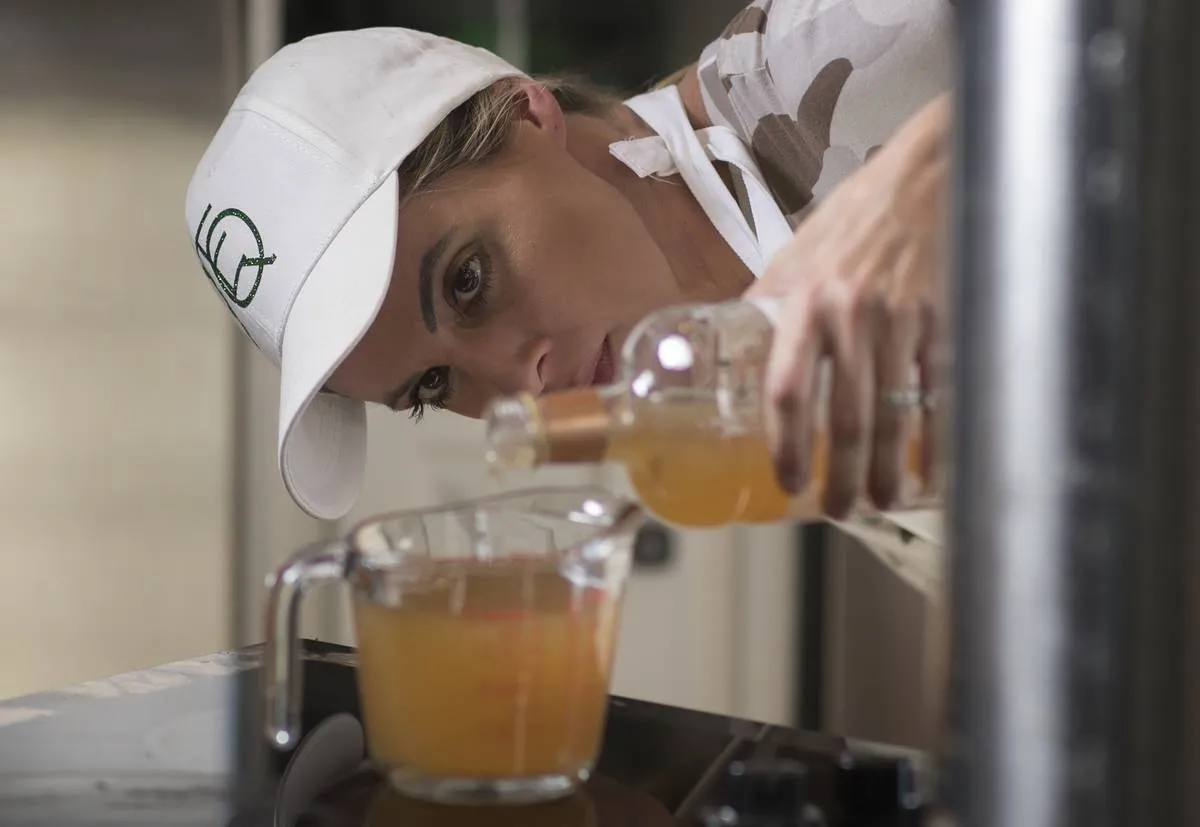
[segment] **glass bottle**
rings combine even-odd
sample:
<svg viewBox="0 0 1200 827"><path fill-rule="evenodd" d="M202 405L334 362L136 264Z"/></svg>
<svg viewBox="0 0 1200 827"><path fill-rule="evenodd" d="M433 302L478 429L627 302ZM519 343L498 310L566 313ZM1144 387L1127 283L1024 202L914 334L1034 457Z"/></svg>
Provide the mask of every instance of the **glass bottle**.
<svg viewBox="0 0 1200 827"><path fill-rule="evenodd" d="M523 394L495 399L484 413L488 462L499 471L529 469L550 464L616 462L623 465L641 501L662 520L682 526L713 527L733 523L764 523L782 520L815 521L822 518L821 497L828 468L828 445L818 422L809 486L794 497L777 484L763 426L764 371L774 332L774 303L736 301L718 304L676 306L650 315L632 330L617 361L615 381L611 385L554 392L537 397ZM932 491L920 474L921 444L915 435L909 438L901 503L914 507L930 505Z"/></svg>

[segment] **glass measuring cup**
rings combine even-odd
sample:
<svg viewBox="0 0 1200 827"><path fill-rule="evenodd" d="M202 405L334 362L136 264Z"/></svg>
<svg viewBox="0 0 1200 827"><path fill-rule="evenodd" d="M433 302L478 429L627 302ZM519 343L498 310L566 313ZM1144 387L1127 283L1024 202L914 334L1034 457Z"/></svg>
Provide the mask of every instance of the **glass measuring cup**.
<svg viewBox="0 0 1200 827"><path fill-rule="evenodd" d="M300 597L314 584L339 581L350 585L359 658L358 684L369 754L397 790L413 797L443 803L528 803L565 796L586 778L596 758L602 736L619 607L631 562L633 541L644 514L639 506L591 486L525 490L441 507L386 514L361 523L344 538L300 551L269 579L265 680L268 736L279 749L291 748L297 741L301 694L297 621Z"/></svg>

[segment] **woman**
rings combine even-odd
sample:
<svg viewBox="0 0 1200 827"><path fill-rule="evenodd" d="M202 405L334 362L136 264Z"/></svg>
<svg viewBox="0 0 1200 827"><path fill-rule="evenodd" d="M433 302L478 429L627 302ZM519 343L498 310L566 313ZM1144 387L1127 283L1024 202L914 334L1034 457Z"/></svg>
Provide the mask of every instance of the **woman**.
<svg viewBox="0 0 1200 827"><path fill-rule="evenodd" d="M475 417L495 394L556 389L611 380L614 356L631 327L649 312L675 303L769 296L779 300L779 327L768 368L768 427L780 479L793 492L806 483L815 407L812 378L820 358L833 364L830 476L825 508L842 517L864 485L877 504L886 508L899 487L905 397L916 365L925 389L932 387L944 325L941 230L945 215L953 16L948 0L755 0L671 83L625 102L579 81L530 78L488 52L418 32L384 29L323 35L283 48L249 79L199 165L187 195L187 222L205 273L250 337L282 369L279 452L282 477L296 502L312 515L333 520L350 510L358 494L365 460L365 402L414 414L442 408Z"/></svg>

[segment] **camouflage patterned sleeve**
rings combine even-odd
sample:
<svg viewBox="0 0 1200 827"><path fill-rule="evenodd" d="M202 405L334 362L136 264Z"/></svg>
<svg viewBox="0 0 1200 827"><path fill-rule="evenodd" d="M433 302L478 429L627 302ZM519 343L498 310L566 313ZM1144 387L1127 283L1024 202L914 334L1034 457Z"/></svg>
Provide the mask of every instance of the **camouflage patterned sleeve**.
<svg viewBox="0 0 1200 827"><path fill-rule="evenodd" d="M952 87L954 53L954 0L753 0L702 53L697 69L704 103L712 122L733 128L747 142L779 204L795 224L809 207L859 166L924 105Z"/></svg>

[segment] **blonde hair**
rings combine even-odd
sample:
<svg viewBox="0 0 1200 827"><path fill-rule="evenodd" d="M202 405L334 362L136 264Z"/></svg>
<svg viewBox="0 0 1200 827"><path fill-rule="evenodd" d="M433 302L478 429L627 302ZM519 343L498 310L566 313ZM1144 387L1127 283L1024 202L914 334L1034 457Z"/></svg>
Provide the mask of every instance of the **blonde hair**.
<svg viewBox="0 0 1200 827"><path fill-rule="evenodd" d="M484 162L496 155L504 146L520 113L526 95L517 79L505 79L497 82L477 93L455 109L407 157L398 169L402 200L426 190L435 180L455 170ZM603 118L621 103L620 98L606 89L574 76L556 76L535 79L551 92L564 112L583 114Z"/></svg>

